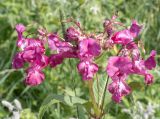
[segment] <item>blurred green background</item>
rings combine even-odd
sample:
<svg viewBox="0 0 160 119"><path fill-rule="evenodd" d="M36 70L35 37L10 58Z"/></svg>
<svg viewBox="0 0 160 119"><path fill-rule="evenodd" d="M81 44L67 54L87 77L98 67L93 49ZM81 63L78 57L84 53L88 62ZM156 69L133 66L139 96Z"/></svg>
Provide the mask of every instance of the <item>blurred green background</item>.
<svg viewBox="0 0 160 119"><path fill-rule="evenodd" d="M72 17L81 22L87 31L101 31L103 27L103 21L108 18L110 18L117 10L119 14L119 20L128 26L130 25L132 19L136 19L141 24L143 24L143 30L140 37L144 42L147 56L152 49L157 50L158 55L160 51L160 0L0 0L0 100L7 100L11 102L15 99L18 99L21 103L23 108L22 119L37 119L37 114L42 103L49 94L58 94L73 95L73 88L75 87L78 96L84 99L88 99L88 91L81 80L76 68L77 61L73 60L67 60L61 65L52 70L49 68L45 69L46 78L43 84L31 88L24 85L23 80L25 76L24 70L15 71L11 69L11 62L14 55L17 50L16 45L17 35L14 28L17 23L22 23L31 28L35 28L39 25L46 27L49 31L58 32L62 35L60 18L62 15L64 19ZM108 103L106 109L108 113L105 118L108 119L140 119L139 116L143 119L160 118L160 79L159 81L160 73L160 69L159 66L152 72L155 77L155 83L151 86L148 87L144 85L142 77L135 76L130 78L130 84L134 90L130 96L123 100L121 104L116 104L111 101L110 98L106 96ZM72 117L77 117L76 110L77 106L71 106L66 104L58 103L49 108L45 114L44 119L68 119ZM9 111L0 104L0 119L3 119L12 115ZM80 104L78 108L82 116L81 119L89 118L84 108ZM151 113L151 117L145 118L146 112L147 114ZM72 78L76 79L73 87ZM102 66L106 61L108 59L103 59ZM73 62L71 66L69 62ZM150 108L150 112L146 110ZM157 62L158 60L159 55L157 56ZM65 27L69 26L67 23ZM138 110L142 107L141 111ZM72 77L71 74L71 69L72 71Z"/></svg>

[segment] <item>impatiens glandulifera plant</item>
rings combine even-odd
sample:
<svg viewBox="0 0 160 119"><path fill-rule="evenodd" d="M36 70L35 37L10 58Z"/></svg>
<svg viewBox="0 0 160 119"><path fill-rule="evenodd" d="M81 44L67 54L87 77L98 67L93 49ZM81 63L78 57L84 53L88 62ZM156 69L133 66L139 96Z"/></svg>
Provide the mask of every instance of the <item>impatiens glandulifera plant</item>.
<svg viewBox="0 0 160 119"><path fill-rule="evenodd" d="M20 50L15 56L12 63L14 69L18 69L23 67L25 63L29 64L26 73L25 84L32 86L36 86L42 83L45 79L45 75L42 70L48 66L54 68L58 65L62 64L64 59L69 58L74 58L78 60L77 68L79 73L84 81L88 82L88 85L93 106L93 109L90 113L93 118L100 119L104 114L104 107L103 109L105 95L106 91L103 95L103 98L100 105L96 103L92 88L93 84L92 80L98 71L99 67L95 62L96 58L101 56L104 52L114 50L115 47L120 48L114 56L110 56L108 60L106 59L107 63L106 72L108 75L108 77L105 85L107 90L112 94L112 98L116 103L120 103L123 97L131 93L131 89L126 81L128 76L134 74L140 75L144 76L144 82L148 85L153 84L153 76L148 72L157 66L155 61L156 51L152 50L149 57L145 60L141 55L138 43L142 40L137 40L140 33L143 27L137 23L137 21L133 20L131 25L128 29L120 22L116 21L117 16L113 16L110 20L105 20L103 25L104 27L104 31L98 34L94 33L87 34L83 29L80 23L72 19L67 20L66 23L71 22L75 24L68 28L65 33L64 38L62 38L56 33L51 33L44 29L37 29L38 33L37 38L30 38L24 37L23 33L26 31L26 27L22 24L16 25L16 30L18 34L17 46L18 46ZM50 56L45 55L46 47L47 45L52 53ZM108 81L110 78L112 81L108 86ZM122 30L118 30L118 26L124 29Z"/></svg>

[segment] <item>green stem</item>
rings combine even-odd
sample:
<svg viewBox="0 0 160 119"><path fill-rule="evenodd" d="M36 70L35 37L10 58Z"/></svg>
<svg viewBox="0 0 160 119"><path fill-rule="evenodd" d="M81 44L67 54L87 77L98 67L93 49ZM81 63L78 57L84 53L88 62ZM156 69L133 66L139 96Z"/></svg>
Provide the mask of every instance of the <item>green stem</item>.
<svg viewBox="0 0 160 119"><path fill-rule="evenodd" d="M99 109L97 104L95 98L92 86L93 86L93 82L94 81L90 80L88 82L90 97L91 96L92 105L93 105L94 112L96 115L96 117L99 117L100 115L100 111L101 113L100 109Z"/></svg>
<svg viewBox="0 0 160 119"><path fill-rule="evenodd" d="M75 83L76 85L75 80L73 77L73 72L71 60L69 58L69 62L71 70L71 78L73 86L72 89L74 92L75 96L77 96L76 90L76 86ZM77 117L79 119L79 113L78 106L76 104Z"/></svg>

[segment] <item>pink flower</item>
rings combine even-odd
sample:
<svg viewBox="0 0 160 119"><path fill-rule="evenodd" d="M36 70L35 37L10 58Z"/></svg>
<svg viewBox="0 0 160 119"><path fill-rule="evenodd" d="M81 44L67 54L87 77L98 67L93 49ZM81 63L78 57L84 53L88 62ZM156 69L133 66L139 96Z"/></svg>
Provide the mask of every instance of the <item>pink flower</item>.
<svg viewBox="0 0 160 119"><path fill-rule="evenodd" d="M45 50L44 47L43 41L39 39L35 39L29 38L31 39L26 39L28 42L27 48L32 47L37 47L42 48L40 49L43 54Z"/></svg>
<svg viewBox="0 0 160 119"><path fill-rule="evenodd" d="M32 67L30 67L27 71L27 76L25 80L25 82L27 85L34 86L38 85L42 83L45 77L43 72L36 68Z"/></svg>
<svg viewBox="0 0 160 119"><path fill-rule="evenodd" d="M130 26L130 29L126 29L115 33L112 37L111 39L112 39L115 44L119 44L126 45L134 40L135 37L137 37L141 29L141 25L140 27L135 20L132 22L131 28Z"/></svg>
<svg viewBox="0 0 160 119"><path fill-rule="evenodd" d="M153 83L153 76L150 74L146 74L145 77L145 82L148 86L149 85Z"/></svg>
<svg viewBox="0 0 160 119"><path fill-rule="evenodd" d="M134 21L133 19L132 24L129 30L130 30L131 33L134 38L138 36L140 32L140 31L142 28L143 27L139 25L135 19Z"/></svg>
<svg viewBox="0 0 160 119"><path fill-rule="evenodd" d="M82 40L79 44L79 55L80 59L83 58L89 58L94 57L99 55L101 51L100 45L96 42L97 41L91 38L86 39Z"/></svg>
<svg viewBox="0 0 160 119"><path fill-rule="evenodd" d="M22 35L22 34L25 30L26 29L24 25L22 24L17 24L16 26L16 30L18 34L18 35Z"/></svg>
<svg viewBox="0 0 160 119"><path fill-rule="evenodd" d="M59 52L66 52L72 49L72 45L70 43L63 41L61 41L57 34L51 34L48 36L48 40L49 48L53 50L57 50Z"/></svg>
<svg viewBox="0 0 160 119"><path fill-rule="evenodd" d="M76 29L73 27L69 27L66 32L66 35L65 36L67 41L78 41L78 37L80 36L80 32Z"/></svg>
<svg viewBox="0 0 160 119"><path fill-rule="evenodd" d="M22 24L17 24L16 26L16 30L18 35L17 46L21 48L22 49L24 49L28 44L28 43L23 37L23 33L25 30L25 26Z"/></svg>
<svg viewBox="0 0 160 119"><path fill-rule="evenodd" d="M124 74L129 74L131 72L132 68L132 64L131 60L127 57L113 56L109 58L108 63L106 70L108 74L111 78L113 76L118 72L119 72L123 74L126 73Z"/></svg>
<svg viewBox="0 0 160 119"><path fill-rule="evenodd" d="M133 36L131 34L129 30L121 30L123 31L116 32L112 37L112 39L115 44L119 44L126 45L132 41L133 41Z"/></svg>
<svg viewBox="0 0 160 119"><path fill-rule="evenodd" d="M98 66L95 64L88 61L81 61L77 66L79 73L82 75L82 79L85 80L91 80L96 72L98 71Z"/></svg>
<svg viewBox="0 0 160 119"><path fill-rule="evenodd" d="M78 58L77 49L78 48L74 48L69 51L60 53L61 54L63 58Z"/></svg>
<svg viewBox="0 0 160 119"><path fill-rule="evenodd" d="M132 65L133 73L141 75L145 75L147 72L147 71L144 64L144 60L138 59L140 60L136 60L132 62L133 67Z"/></svg>
<svg viewBox="0 0 160 119"><path fill-rule="evenodd" d="M41 55L45 53L45 49L42 42L40 41L42 40L34 39L36 40L32 39L26 39L24 40L28 41L28 45L26 46L22 52L22 57L25 61L30 62L34 62L34 60L36 60L39 55Z"/></svg>
<svg viewBox="0 0 160 119"><path fill-rule="evenodd" d="M45 68L49 63L49 58L45 55L41 54L43 55L39 54L37 54L35 61L34 60L33 65L36 65L40 67L40 69Z"/></svg>
<svg viewBox="0 0 160 119"><path fill-rule="evenodd" d="M57 34L50 34L48 37L48 42L49 48L53 50L57 50L57 48L56 44L59 43L59 38Z"/></svg>
<svg viewBox="0 0 160 119"><path fill-rule="evenodd" d="M16 54L13 59L12 63L12 67L16 69L22 68L24 66L24 62L25 62L22 57L22 52L20 52Z"/></svg>
<svg viewBox="0 0 160 119"><path fill-rule="evenodd" d="M121 101L122 97L127 95L131 92L131 88L124 82L126 81L118 80L116 81L115 81L110 84L109 85L108 89L111 94L112 94L112 98L115 102L119 103Z"/></svg>
<svg viewBox="0 0 160 119"><path fill-rule="evenodd" d="M51 67L55 67L63 62L63 58L64 59L62 55L60 54L52 54L49 59L49 63Z"/></svg>
<svg viewBox="0 0 160 119"><path fill-rule="evenodd" d="M25 61L29 62L33 62L34 59L35 61L36 53L36 49L34 47L30 47L30 48L25 49L23 52L22 56Z"/></svg>
<svg viewBox="0 0 160 119"><path fill-rule="evenodd" d="M156 60L155 62L156 51L152 50L150 54L150 56L147 60L146 59L144 63L146 68L150 70L151 70L156 67Z"/></svg>

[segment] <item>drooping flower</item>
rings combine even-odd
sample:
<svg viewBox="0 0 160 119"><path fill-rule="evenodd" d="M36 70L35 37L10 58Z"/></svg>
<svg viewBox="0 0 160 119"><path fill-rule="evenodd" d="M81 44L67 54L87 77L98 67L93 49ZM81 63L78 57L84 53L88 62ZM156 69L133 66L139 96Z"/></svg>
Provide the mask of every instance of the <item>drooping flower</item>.
<svg viewBox="0 0 160 119"><path fill-rule="evenodd" d="M27 71L27 76L25 80L25 82L27 85L34 86L38 85L42 83L45 77L44 73L40 70L35 67L30 67Z"/></svg>
<svg viewBox="0 0 160 119"><path fill-rule="evenodd" d="M96 72L98 71L98 66L95 64L88 61L81 61L77 66L79 73L82 75L82 79L85 80L91 80Z"/></svg>
<svg viewBox="0 0 160 119"><path fill-rule="evenodd" d="M132 24L129 30L132 35L134 38L138 36L142 28L143 27L139 25L135 19L134 21L133 19Z"/></svg>
<svg viewBox="0 0 160 119"><path fill-rule="evenodd" d="M119 103L121 101L122 97L127 95L131 92L131 88L124 82L126 81L120 80L116 80L118 81L114 81L110 84L109 85L108 89L111 94L112 94L112 98L115 102Z"/></svg>
<svg viewBox="0 0 160 119"><path fill-rule="evenodd" d="M148 85L152 84L154 79L154 77L150 74L146 74L145 77L145 83Z"/></svg>
<svg viewBox="0 0 160 119"><path fill-rule="evenodd" d="M146 68L150 70L151 70L156 67L156 60L155 62L156 51L152 50L150 54L150 56L147 60L146 59L144 63Z"/></svg>

